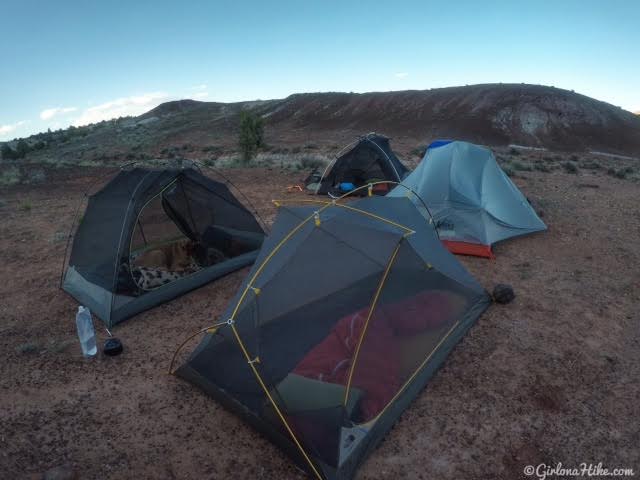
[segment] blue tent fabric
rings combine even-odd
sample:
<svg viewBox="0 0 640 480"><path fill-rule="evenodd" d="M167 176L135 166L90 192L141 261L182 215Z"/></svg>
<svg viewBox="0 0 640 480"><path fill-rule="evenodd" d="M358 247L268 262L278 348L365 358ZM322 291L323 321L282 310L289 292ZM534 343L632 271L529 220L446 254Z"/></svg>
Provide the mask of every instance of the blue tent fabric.
<svg viewBox="0 0 640 480"><path fill-rule="evenodd" d="M439 233L441 240L490 246L506 239L546 230L546 226L517 187L498 165L493 154L489 149L466 142L454 141L436 148L429 148L423 160L414 171L403 180L403 185L416 192L429 209ZM407 196L407 189L399 186L388 193L389 197ZM414 196L414 202L420 209L422 202Z"/></svg>
<svg viewBox="0 0 640 480"><path fill-rule="evenodd" d="M438 148L449 144L453 142L452 140L435 140L428 145L427 150L430 149Z"/></svg>

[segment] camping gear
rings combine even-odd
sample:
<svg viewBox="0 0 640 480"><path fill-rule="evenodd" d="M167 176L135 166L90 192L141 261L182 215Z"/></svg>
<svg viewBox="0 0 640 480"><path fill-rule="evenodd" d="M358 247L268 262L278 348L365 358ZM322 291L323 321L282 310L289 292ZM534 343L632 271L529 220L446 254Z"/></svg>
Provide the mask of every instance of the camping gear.
<svg viewBox="0 0 640 480"><path fill-rule="evenodd" d="M315 192L317 189L322 178L322 173L320 172L318 167L315 167L309 175L305 178L304 183L306 189Z"/></svg>
<svg viewBox="0 0 640 480"><path fill-rule="evenodd" d="M76 323L77 331L83 355L87 357L93 356L97 354L96 338L90 311L89 309L83 306L79 306L76 316Z"/></svg>
<svg viewBox="0 0 640 480"><path fill-rule="evenodd" d="M494 288L492 293L492 297L494 301L501 304L505 304L509 303L515 299L515 294L513 289L510 285L502 284L497 284Z"/></svg>
<svg viewBox="0 0 640 480"><path fill-rule="evenodd" d="M108 356L116 356L123 352L123 346L120 340L115 337L111 337L105 341L103 349L103 353Z"/></svg>
<svg viewBox="0 0 640 480"><path fill-rule="evenodd" d="M304 206L289 206L296 200L275 202L280 207L271 233L266 239L253 267L218 323L195 334L205 333L205 337L176 374L195 384L270 438L316 479L349 479L428 381L450 351L491 302L490 297L460 263L441 244L432 225L428 224L408 198L387 198L372 196L350 202L307 200Z"/></svg>
<svg viewBox="0 0 640 480"><path fill-rule="evenodd" d="M109 327L147 309L174 298L224 275L250 264L255 260L264 237L264 231L250 211L233 196L226 184L212 180L193 167L156 169L134 168L122 170L98 192L89 197L87 207L76 231L68 264L61 283L62 288L93 311Z"/></svg>
<svg viewBox="0 0 640 480"><path fill-rule="evenodd" d="M353 183L349 182L343 182L339 184L339 190L344 193L349 192L355 189L355 185Z"/></svg>
<svg viewBox="0 0 640 480"><path fill-rule="evenodd" d="M352 183L356 188L366 184L372 179L386 180L400 182L406 176L409 171L392 151L388 138L374 133L370 133L359 138L355 143L350 145L330 164L326 168L319 182L316 193L326 195L339 188L340 183Z"/></svg>
<svg viewBox="0 0 640 480"><path fill-rule="evenodd" d="M454 253L493 258L491 246L498 242L515 237L545 230L546 226L517 187L498 165L490 149L466 142L455 141L427 150L424 158L415 170L403 180L403 187L396 187L387 195L391 197L407 196L407 188L418 194L410 196L424 214L423 201L428 208L442 241L449 250Z"/></svg>

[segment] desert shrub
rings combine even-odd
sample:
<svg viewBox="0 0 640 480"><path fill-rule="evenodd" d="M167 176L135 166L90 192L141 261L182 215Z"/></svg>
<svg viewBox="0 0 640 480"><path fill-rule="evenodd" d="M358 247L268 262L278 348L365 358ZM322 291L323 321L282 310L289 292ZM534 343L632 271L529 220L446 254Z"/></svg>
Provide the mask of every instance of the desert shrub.
<svg viewBox="0 0 640 480"><path fill-rule="evenodd" d="M62 231L58 231L53 234L53 235L51 239L51 243L60 243L66 240L69 235L69 233Z"/></svg>
<svg viewBox="0 0 640 480"><path fill-rule="evenodd" d="M580 168L586 169L589 170L597 170L603 167L596 161L586 161L579 164Z"/></svg>
<svg viewBox="0 0 640 480"><path fill-rule="evenodd" d="M201 151L205 153L212 152L217 153L221 151L222 149L221 147L213 145L209 145L202 148Z"/></svg>
<svg viewBox="0 0 640 480"><path fill-rule="evenodd" d="M543 162L541 161L536 161L533 165L534 170L539 171L544 173L548 173L552 171L552 169Z"/></svg>
<svg viewBox="0 0 640 480"><path fill-rule="evenodd" d="M513 161L515 162L512 162L512 167L517 171L532 171L533 169L530 164L517 161Z"/></svg>
<svg viewBox="0 0 640 480"><path fill-rule="evenodd" d="M520 151L513 147L511 147L509 151L509 154L513 156L518 156L522 153Z"/></svg>
<svg viewBox="0 0 640 480"><path fill-rule="evenodd" d="M317 157L309 156L304 156L300 161L299 166L300 164L301 169L314 169L324 167L326 163L324 160Z"/></svg>
<svg viewBox="0 0 640 480"><path fill-rule="evenodd" d="M46 175L43 169L37 168L36 168L29 170L27 173L27 182L30 183L43 183L46 179Z"/></svg>
<svg viewBox="0 0 640 480"><path fill-rule="evenodd" d="M3 159L7 160L16 159L16 153L9 145L5 143L0 149L0 153Z"/></svg>
<svg viewBox="0 0 640 480"><path fill-rule="evenodd" d="M24 343L22 344L21 344L16 347L16 351L21 354L26 354L33 353L37 352L39 348L37 344L33 343Z"/></svg>
<svg viewBox="0 0 640 480"><path fill-rule="evenodd" d="M296 146L291 149L291 153L296 154L300 153L301 152L301 148L300 146Z"/></svg>
<svg viewBox="0 0 640 480"><path fill-rule="evenodd" d="M609 168L606 173L617 178L621 179L625 179L632 175L635 171L633 167L627 166L629 167L624 167L617 170L613 168Z"/></svg>
<svg viewBox="0 0 640 480"><path fill-rule="evenodd" d="M5 186L14 185L20 182L21 176L19 168L13 166L0 171L0 185Z"/></svg>
<svg viewBox="0 0 640 480"><path fill-rule="evenodd" d="M410 151L410 155L416 157L423 158L426 153L427 147L426 145L419 145Z"/></svg>
<svg viewBox="0 0 640 480"><path fill-rule="evenodd" d="M565 161L567 162L563 162L562 167L564 168L565 172L572 174L577 174L578 172L578 167L575 162L569 161Z"/></svg>
<svg viewBox="0 0 640 480"><path fill-rule="evenodd" d="M16 146L16 158L20 159L25 157L26 155L30 150L29 144L24 140L19 140Z"/></svg>
<svg viewBox="0 0 640 480"><path fill-rule="evenodd" d="M554 160L554 158L550 156L543 156L542 159L547 162L553 162Z"/></svg>
<svg viewBox="0 0 640 480"><path fill-rule="evenodd" d="M574 162L578 162L579 161L579 157L577 155L573 154L570 156L570 160Z"/></svg>
<svg viewBox="0 0 640 480"><path fill-rule="evenodd" d="M26 212L30 212L32 209L32 205L30 201L25 201L21 203L19 207L20 210Z"/></svg>
<svg viewBox="0 0 640 480"><path fill-rule="evenodd" d="M271 146L269 150L270 153L275 154L286 154L290 153L290 149L286 147L277 147Z"/></svg>
<svg viewBox="0 0 640 480"><path fill-rule="evenodd" d="M318 147L317 145L312 143L309 143L304 146L305 151L306 150L314 150L318 149Z"/></svg>
<svg viewBox="0 0 640 480"><path fill-rule="evenodd" d="M258 115L249 111L243 111L240 116L240 123L239 136L238 140L242 156L242 160L247 163L254 157L257 151L264 143L264 120Z"/></svg>
<svg viewBox="0 0 640 480"><path fill-rule="evenodd" d="M506 163L501 166L501 167L505 174L509 176L509 177L513 177L517 176L515 171L513 167L510 163Z"/></svg>
<svg viewBox="0 0 640 480"><path fill-rule="evenodd" d="M75 344L75 339L68 339L59 341L54 340L50 340L48 345L47 350L54 353L62 353L66 351L71 345Z"/></svg>

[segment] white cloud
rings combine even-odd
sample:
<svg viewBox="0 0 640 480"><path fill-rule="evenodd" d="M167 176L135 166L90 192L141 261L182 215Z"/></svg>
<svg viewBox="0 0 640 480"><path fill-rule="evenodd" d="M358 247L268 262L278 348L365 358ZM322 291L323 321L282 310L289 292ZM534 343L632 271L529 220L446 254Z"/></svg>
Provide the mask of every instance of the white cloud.
<svg viewBox="0 0 640 480"><path fill-rule="evenodd" d="M209 97L208 89L208 85L204 84L199 84L201 85L196 85L191 87L187 93L185 94L185 98L198 99L203 99Z"/></svg>
<svg viewBox="0 0 640 480"><path fill-rule="evenodd" d="M82 112L81 116L74 120L73 125L78 126L89 124L124 116L135 116L140 115L159 105L161 103L169 99L169 95L164 92L152 92L136 96L124 97L120 98L87 108Z"/></svg>
<svg viewBox="0 0 640 480"><path fill-rule="evenodd" d="M13 132L21 126L27 123L26 121L19 121L19 122L12 124L4 125L0 125L0 137L7 137Z"/></svg>
<svg viewBox="0 0 640 480"><path fill-rule="evenodd" d="M402 79L403 79L409 76L409 73L407 72L398 72L393 75L397 78Z"/></svg>
<svg viewBox="0 0 640 480"><path fill-rule="evenodd" d="M61 107L57 108L52 108L43 110L40 114L40 118L43 120L49 120L55 116L70 113L75 111L78 109L75 107Z"/></svg>

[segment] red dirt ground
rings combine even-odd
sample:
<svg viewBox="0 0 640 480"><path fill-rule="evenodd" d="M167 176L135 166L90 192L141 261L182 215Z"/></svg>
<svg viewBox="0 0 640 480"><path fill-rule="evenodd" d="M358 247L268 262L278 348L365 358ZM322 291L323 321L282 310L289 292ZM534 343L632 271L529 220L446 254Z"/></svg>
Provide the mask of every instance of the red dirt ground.
<svg viewBox="0 0 640 480"><path fill-rule="evenodd" d="M543 214L550 231L496 246L497 260L461 258L488 290L498 283L512 283L518 296L511 305L491 307L454 350L440 370L361 469L357 479L432 479L522 478L525 464L576 466L583 462L640 470L640 328L640 255L636 246L640 236L640 184L601 175L530 172L515 181ZM65 238L77 200L97 171L57 171L50 173L47 185L4 188L0 193L0 259L4 278L0 285L0 479L39 478L45 470L68 463L81 479L151 478L156 479L300 479L305 478L278 449L193 386L166 373L173 350L186 335L211 323L222 311L248 270L243 270L133 318L113 330L126 346L120 357L85 360L80 353L73 322L78 303L57 289ZM258 206L268 223L273 219L272 197L286 197L285 188L301 175L274 170L228 170L228 174ZM107 337L97 321L100 339Z"/></svg>

